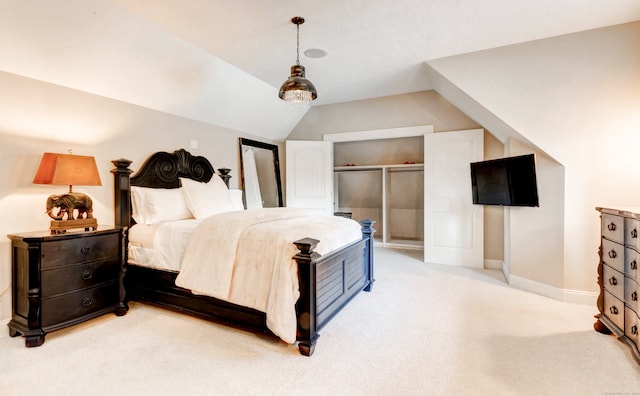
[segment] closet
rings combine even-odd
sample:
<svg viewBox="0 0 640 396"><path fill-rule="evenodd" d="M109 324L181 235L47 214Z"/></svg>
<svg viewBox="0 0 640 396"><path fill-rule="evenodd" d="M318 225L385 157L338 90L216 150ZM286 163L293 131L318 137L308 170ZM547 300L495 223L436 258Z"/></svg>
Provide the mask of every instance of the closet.
<svg viewBox="0 0 640 396"><path fill-rule="evenodd" d="M418 136L349 142L335 142L333 147L334 163L334 210L336 214L349 216L357 220L370 218L376 221L376 243L389 247L422 248L424 239L424 172L423 159L424 135Z"/></svg>
<svg viewBox="0 0 640 396"><path fill-rule="evenodd" d="M471 203L470 162L483 160L483 129L433 133L433 125L422 126L329 134L323 135L323 141L286 141L286 206L322 208L327 212L359 220L370 218L375 220L376 246L424 250L424 258L427 262L483 268L483 207Z"/></svg>

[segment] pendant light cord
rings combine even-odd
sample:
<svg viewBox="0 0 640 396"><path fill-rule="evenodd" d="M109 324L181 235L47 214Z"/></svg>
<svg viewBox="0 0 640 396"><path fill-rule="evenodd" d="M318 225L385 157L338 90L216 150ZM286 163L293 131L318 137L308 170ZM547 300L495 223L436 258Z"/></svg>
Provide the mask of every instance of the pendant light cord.
<svg viewBox="0 0 640 396"><path fill-rule="evenodd" d="M296 64L299 65L300 65L299 56L299 29L300 25L298 24L296 24L297 32L297 38L296 45L297 49Z"/></svg>

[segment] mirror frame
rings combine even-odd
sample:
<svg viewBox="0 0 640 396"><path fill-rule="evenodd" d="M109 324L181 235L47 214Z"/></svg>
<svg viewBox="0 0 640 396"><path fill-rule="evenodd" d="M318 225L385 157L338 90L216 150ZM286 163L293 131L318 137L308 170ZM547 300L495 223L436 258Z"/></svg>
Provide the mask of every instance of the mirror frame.
<svg viewBox="0 0 640 396"><path fill-rule="evenodd" d="M242 146L248 146L265 149L271 151L273 155L273 161L275 174L276 184L277 202L279 207L284 207L282 192L282 188L280 170L278 147L277 145L266 143L245 138L239 138L240 164L240 170L241 184L243 192L243 202L246 208L245 182L243 156Z"/></svg>

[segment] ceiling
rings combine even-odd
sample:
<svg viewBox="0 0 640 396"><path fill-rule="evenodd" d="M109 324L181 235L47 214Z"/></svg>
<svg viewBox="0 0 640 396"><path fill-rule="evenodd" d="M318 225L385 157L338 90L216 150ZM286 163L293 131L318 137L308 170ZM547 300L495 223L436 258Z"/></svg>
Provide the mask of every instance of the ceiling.
<svg viewBox="0 0 640 396"><path fill-rule="evenodd" d="M296 29L290 18L300 15L307 20L300 28L301 62L318 91L318 99L311 104L316 106L427 90L432 88L427 61L507 45L640 20L640 1L634 0L325 0L68 0L62 2L32 0L0 0L3 11L0 15L0 71L65 88L88 93L273 140L282 140L292 131L309 109L292 107L277 98L277 91L296 59ZM329 55L318 59L307 58L301 53L310 48L324 49ZM39 101L53 103L60 101L57 97L43 97L40 92Z"/></svg>
<svg viewBox="0 0 640 396"><path fill-rule="evenodd" d="M307 76L318 89L318 99L313 105L327 104L431 89L423 61L628 22L640 19L640 0L511 0L285 0L234 1L224 0L112 0L121 6L241 69L276 88L288 77L289 67L295 63L295 26L290 21L291 17L300 15L307 20L300 28L301 62L307 69ZM307 58L301 53L307 48L321 48L329 54L321 59Z"/></svg>

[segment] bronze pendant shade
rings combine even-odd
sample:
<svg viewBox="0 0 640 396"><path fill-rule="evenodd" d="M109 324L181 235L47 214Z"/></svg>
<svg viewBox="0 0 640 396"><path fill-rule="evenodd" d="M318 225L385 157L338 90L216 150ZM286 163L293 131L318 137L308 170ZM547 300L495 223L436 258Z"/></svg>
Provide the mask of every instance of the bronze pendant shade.
<svg viewBox="0 0 640 396"><path fill-rule="evenodd" d="M296 64L291 67L291 76L281 85L279 92L280 99L294 103L307 104L317 98L317 92L315 86L307 79L305 73L305 67L300 64L299 57L299 27L305 20L301 17L294 17L291 21L296 25L297 31L297 51Z"/></svg>

